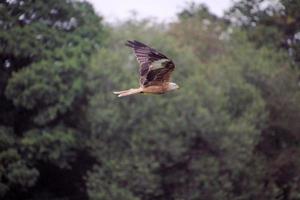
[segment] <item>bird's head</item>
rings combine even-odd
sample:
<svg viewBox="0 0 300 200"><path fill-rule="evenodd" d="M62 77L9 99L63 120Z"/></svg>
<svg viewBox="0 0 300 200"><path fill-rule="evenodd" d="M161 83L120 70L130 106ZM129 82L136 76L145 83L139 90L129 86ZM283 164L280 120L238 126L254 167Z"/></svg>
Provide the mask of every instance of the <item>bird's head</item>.
<svg viewBox="0 0 300 200"><path fill-rule="evenodd" d="M170 82L169 85L168 89L169 87L169 91L175 90L179 89L179 87L176 83Z"/></svg>

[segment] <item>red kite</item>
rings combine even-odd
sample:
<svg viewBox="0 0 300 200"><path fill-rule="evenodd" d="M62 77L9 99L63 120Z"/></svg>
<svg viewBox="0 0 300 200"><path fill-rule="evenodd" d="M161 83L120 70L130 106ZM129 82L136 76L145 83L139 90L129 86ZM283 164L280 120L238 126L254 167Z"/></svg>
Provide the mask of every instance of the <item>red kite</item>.
<svg viewBox="0 0 300 200"><path fill-rule="evenodd" d="M136 41L128 41L125 45L133 49L134 52L140 67L139 73L140 77L140 86L141 87L122 91L113 92L120 97L127 96L135 94L144 93L161 94L178 89L180 87L175 83L170 82L170 77L172 72L175 68L175 65L172 60L171 60L161 53L154 49L140 42Z"/></svg>

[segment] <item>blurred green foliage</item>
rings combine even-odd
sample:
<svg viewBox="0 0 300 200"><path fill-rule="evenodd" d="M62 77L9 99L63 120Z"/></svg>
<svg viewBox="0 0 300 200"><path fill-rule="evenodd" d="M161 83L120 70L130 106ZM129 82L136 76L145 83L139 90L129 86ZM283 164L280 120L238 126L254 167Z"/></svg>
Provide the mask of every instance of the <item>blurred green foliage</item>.
<svg viewBox="0 0 300 200"><path fill-rule="evenodd" d="M240 1L234 4L227 16L222 18L214 15L203 5L191 4L178 13L178 21L168 24L158 24L150 20L140 20L131 19L115 25L103 25L101 17L96 15L91 5L86 2L61 0L43 1L28 1L14 0L0 3L0 142L0 197L5 200L18 199L35 200L39 199L64 200L88 199L95 200L208 200L230 199L234 200L253 199L300 199L299 123L300 113L299 68L295 67L298 54L295 47L283 48L278 41L289 43L281 27L274 28L277 22L274 16L282 15L283 10L295 18L298 5L282 0L275 7L267 1ZM139 95L121 99L114 96L111 91L138 86L138 65L133 54L123 43L128 39L136 39L151 45L174 60L177 66L172 79L182 87L178 91L162 95ZM239 21L235 18L255 17L256 24ZM250 6L261 9L249 12ZM295 26L294 35L300 30ZM269 37L268 33L272 33L275 37ZM264 23L266 19L271 23Z"/></svg>
<svg viewBox="0 0 300 200"><path fill-rule="evenodd" d="M300 26L300 14L299 9L300 5L300 1L296 0L282 0L278 1L268 0L242 0L235 3L228 12L228 19L238 26L245 30L250 41L254 43L258 47L267 46L270 48L275 48L279 50L283 50L288 52L294 62L295 66L299 69L300 61L300 32L299 34Z"/></svg>
<svg viewBox="0 0 300 200"><path fill-rule="evenodd" d="M101 18L96 15L91 5L85 2L52 0L53 1L1 1L0 6L0 50L1 76L0 97L1 151L1 174L0 178L1 188L1 196L6 199L46 198L44 196L59 196L67 194L76 196L80 191L71 186L58 192L54 185L64 178L65 182L69 179L68 175L63 176L56 173L67 174L62 170L72 170L72 166L75 162L81 149L80 141L86 127L80 127L84 121L80 119L88 91L86 86L87 78L86 70L88 66L91 55L102 46L107 35L101 23ZM82 181L83 176L77 178ZM57 184L59 188L62 184Z"/></svg>

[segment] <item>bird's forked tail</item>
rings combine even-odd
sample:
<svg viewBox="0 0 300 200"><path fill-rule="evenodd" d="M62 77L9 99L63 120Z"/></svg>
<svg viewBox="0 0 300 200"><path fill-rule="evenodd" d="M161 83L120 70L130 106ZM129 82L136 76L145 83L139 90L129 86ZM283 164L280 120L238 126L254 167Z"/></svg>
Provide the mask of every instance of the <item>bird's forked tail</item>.
<svg viewBox="0 0 300 200"><path fill-rule="evenodd" d="M117 95L119 96L117 97L122 97L136 94L141 93L143 91L142 88L134 88L136 89L132 89L121 91L112 92Z"/></svg>

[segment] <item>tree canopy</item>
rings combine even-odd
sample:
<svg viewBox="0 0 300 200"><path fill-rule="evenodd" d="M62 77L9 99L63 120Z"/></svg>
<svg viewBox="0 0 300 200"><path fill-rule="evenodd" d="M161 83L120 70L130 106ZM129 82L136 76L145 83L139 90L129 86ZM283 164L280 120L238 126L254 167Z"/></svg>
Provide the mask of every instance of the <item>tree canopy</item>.
<svg viewBox="0 0 300 200"><path fill-rule="evenodd" d="M6 200L16 199L33 200L41 199L58 200L88 199L93 200L166 200L275 199L290 200L299 198L300 177L299 142L300 98L298 56L298 2L281 0L276 3L267 0L237 1L223 18L213 15L205 5L191 4L178 13L178 20L168 24L162 24L146 19L142 20L130 19L114 25L104 24L102 18L96 14L92 6L84 1L61 0L41 1L6 0L0 2L0 198ZM129 39L140 40L163 52L177 64L172 79L182 87L178 91L162 95L142 95L125 98L116 98L111 92L117 89L130 88L138 85L138 65L133 54L124 44Z"/></svg>

